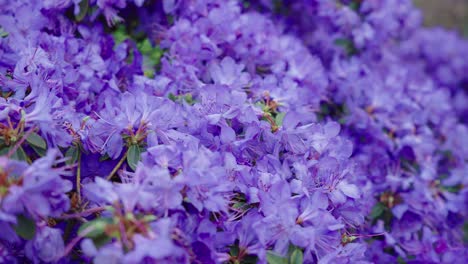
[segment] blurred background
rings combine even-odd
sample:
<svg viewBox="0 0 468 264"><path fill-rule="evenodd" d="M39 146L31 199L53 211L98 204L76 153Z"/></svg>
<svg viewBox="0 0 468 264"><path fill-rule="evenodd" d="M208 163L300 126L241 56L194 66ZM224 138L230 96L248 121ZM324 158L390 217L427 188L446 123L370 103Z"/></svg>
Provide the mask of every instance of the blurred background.
<svg viewBox="0 0 468 264"><path fill-rule="evenodd" d="M424 13L425 19L425 24L429 26L442 26L446 28L456 29L461 33L468 37L468 0L414 0L414 3L421 8Z"/></svg>

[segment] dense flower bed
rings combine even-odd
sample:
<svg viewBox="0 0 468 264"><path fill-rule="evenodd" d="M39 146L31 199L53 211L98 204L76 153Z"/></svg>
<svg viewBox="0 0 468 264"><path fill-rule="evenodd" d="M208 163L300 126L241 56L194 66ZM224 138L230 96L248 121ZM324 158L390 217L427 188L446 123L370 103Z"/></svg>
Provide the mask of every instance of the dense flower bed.
<svg viewBox="0 0 468 264"><path fill-rule="evenodd" d="M453 32L421 27L421 14L409 0L245 0L0 0L0 263L295 263L465 263L467 236L468 188L468 42Z"/></svg>

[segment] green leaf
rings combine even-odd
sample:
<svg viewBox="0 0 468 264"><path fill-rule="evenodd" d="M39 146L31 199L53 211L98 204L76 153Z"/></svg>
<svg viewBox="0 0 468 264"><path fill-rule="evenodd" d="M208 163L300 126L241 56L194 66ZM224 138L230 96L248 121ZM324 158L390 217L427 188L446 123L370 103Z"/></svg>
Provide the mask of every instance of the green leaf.
<svg viewBox="0 0 468 264"><path fill-rule="evenodd" d="M103 246L109 243L112 239L113 238L106 235L102 234L104 235L102 235L92 238L94 244L98 249Z"/></svg>
<svg viewBox="0 0 468 264"><path fill-rule="evenodd" d="M369 216L372 220L379 218L384 212L385 208L385 206L384 204L379 202L373 207L371 212Z"/></svg>
<svg viewBox="0 0 468 264"><path fill-rule="evenodd" d="M169 25L173 25L174 23L175 18L174 17L174 16L169 14L167 15L166 16L167 22Z"/></svg>
<svg viewBox="0 0 468 264"><path fill-rule="evenodd" d="M463 239L465 243L468 243L468 221L465 221L463 227Z"/></svg>
<svg viewBox="0 0 468 264"><path fill-rule="evenodd" d="M177 96L172 93L169 93L168 97L171 101L175 102L177 100Z"/></svg>
<svg viewBox="0 0 468 264"><path fill-rule="evenodd" d="M397 263L400 264L406 264L407 263L400 255L397 259Z"/></svg>
<svg viewBox="0 0 468 264"><path fill-rule="evenodd" d="M26 141L32 146L38 147L38 148L42 149L46 149L47 147L46 141L39 135L38 134L33 132L26 138Z"/></svg>
<svg viewBox="0 0 468 264"><path fill-rule="evenodd" d="M64 156L69 158L66 162L67 165L73 164L77 162L79 153L79 149L75 146L71 146L66 152Z"/></svg>
<svg viewBox="0 0 468 264"><path fill-rule="evenodd" d="M128 50L127 57L125 61L129 64L132 64L135 58L135 52L134 48L130 46Z"/></svg>
<svg viewBox="0 0 468 264"><path fill-rule="evenodd" d="M154 78L156 72L152 69L147 69L145 70L144 71L144 76L145 76L152 79L153 78Z"/></svg>
<svg viewBox="0 0 468 264"><path fill-rule="evenodd" d="M154 215L145 215L141 220L148 223L157 220L157 217Z"/></svg>
<svg viewBox="0 0 468 264"><path fill-rule="evenodd" d="M190 105L193 105L195 102L193 98L192 94L189 93L185 95L184 98L186 102Z"/></svg>
<svg viewBox="0 0 468 264"><path fill-rule="evenodd" d="M78 15L76 15L75 19L79 22L83 20L87 13L89 8L89 0L82 0L79 5L80 11Z"/></svg>
<svg viewBox="0 0 468 264"><path fill-rule="evenodd" d="M8 192L8 187L5 186L1 186L0 184L0 197L4 197Z"/></svg>
<svg viewBox="0 0 468 264"><path fill-rule="evenodd" d="M113 37L114 37L115 45L117 45L130 38L126 31L125 26L121 25L119 25L116 30L112 33Z"/></svg>
<svg viewBox="0 0 468 264"><path fill-rule="evenodd" d="M275 118L275 122L278 126L282 126L284 118L286 114L285 112L281 112L277 114Z"/></svg>
<svg viewBox="0 0 468 264"><path fill-rule="evenodd" d="M301 249L297 248L291 253L290 258L290 264L302 264L303 262L303 253Z"/></svg>
<svg viewBox="0 0 468 264"><path fill-rule="evenodd" d="M350 3L349 6L352 10L357 11L355 12L359 11L361 4L359 1L354 1Z"/></svg>
<svg viewBox="0 0 468 264"><path fill-rule="evenodd" d="M4 31L3 27L0 26L0 38L4 38L8 37L9 33L5 31Z"/></svg>
<svg viewBox="0 0 468 264"><path fill-rule="evenodd" d="M244 256L241 262L243 264L257 264L258 262L258 257L255 255L246 255L248 256Z"/></svg>
<svg viewBox="0 0 468 264"><path fill-rule="evenodd" d="M230 255L233 256L238 256L239 252L239 248L238 245L234 245L230 247Z"/></svg>
<svg viewBox="0 0 468 264"><path fill-rule="evenodd" d="M345 117L341 117L338 121L339 124L341 125L345 125L347 121Z"/></svg>
<svg viewBox="0 0 468 264"><path fill-rule="evenodd" d="M267 251L267 260L269 264L288 264L288 259L284 257L279 256L275 253L271 251Z"/></svg>
<svg viewBox="0 0 468 264"><path fill-rule="evenodd" d="M138 44L138 48L143 55L147 55L151 53L153 48L151 44L151 43L148 38L145 38L144 40L139 43Z"/></svg>
<svg viewBox="0 0 468 264"><path fill-rule="evenodd" d="M463 188L463 185L461 184L456 184L458 185L450 186L442 186L441 188L446 191L452 193L456 193L460 192Z"/></svg>
<svg viewBox="0 0 468 264"><path fill-rule="evenodd" d="M33 238L36 232L36 226L34 220L28 218L23 215L19 215L17 218L17 223L14 227L15 232L21 237L27 240L29 240Z"/></svg>
<svg viewBox="0 0 468 264"><path fill-rule="evenodd" d="M155 68L157 68L160 66L161 58L165 51L158 46L153 46L151 42L148 38L146 38L142 40L137 44L138 49L145 59L145 62L143 68L146 76L154 76L155 72Z"/></svg>
<svg viewBox="0 0 468 264"><path fill-rule="evenodd" d="M78 235L90 238L96 238L104 234L106 227L107 226L112 223L112 219L108 218L99 218L82 224L78 230ZM89 231L85 233L84 234L85 230ZM87 230L91 228L91 231Z"/></svg>
<svg viewBox="0 0 468 264"><path fill-rule="evenodd" d="M21 161L27 161L28 159L28 158L23 148L21 147L20 146L12 156L12 159L15 159Z"/></svg>
<svg viewBox="0 0 468 264"><path fill-rule="evenodd" d="M131 145L129 148L127 155L127 162L130 167L135 171L139 160L140 160L140 157L141 151L138 145Z"/></svg>
<svg viewBox="0 0 468 264"><path fill-rule="evenodd" d="M276 14L288 15L288 9L284 2L281 0L273 0L273 9Z"/></svg>
<svg viewBox="0 0 468 264"><path fill-rule="evenodd" d="M11 148L12 147L3 147L5 148L1 148L0 151L0 156L6 155L9 151Z"/></svg>
<svg viewBox="0 0 468 264"><path fill-rule="evenodd" d="M339 46L344 47L348 46L350 44L350 40L345 38L337 38L334 43L335 43L335 45Z"/></svg>
<svg viewBox="0 0 468 264"><path fill-rule="evenodd" d="M339 38L334 41L335 45L342 47L346 52L348 56L358 53L358 51L353 42L352 41L352 40L345 38Z"/></svg>
<svg viewBox="0 0 468 264"><path fill-rule="evenodd" d="M110 159L110 156L106 153L98 159L100 160L98 161L102 162Z"/></svg>
<svg viewBox="0 0 468 264"><path fill-rule="evenodd" d="M39 157L42 157L46 155L46 149L42 149L31 145L31 147L36 153Z"/></svg>

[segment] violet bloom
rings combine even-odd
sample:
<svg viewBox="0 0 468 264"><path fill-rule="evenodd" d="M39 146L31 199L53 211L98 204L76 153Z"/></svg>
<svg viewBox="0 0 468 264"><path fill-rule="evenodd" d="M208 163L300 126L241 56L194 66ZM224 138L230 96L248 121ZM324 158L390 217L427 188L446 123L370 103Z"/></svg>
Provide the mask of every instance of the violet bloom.
<svg viewBox="0 0 468 264"><path fill-rule="evenodd" d="M178 111L176 107L170 100L154 97L148 97L140 93L131 93L127 92L116 98L110 98L106 100L105 107L100 113L97 113L97 120L92 124L88 138L91 151L103 154L107 153L113 160L119 157L125 144L137 144L144 143L151 131L156 134L152 137L164 137L165 131L177 125L179 121L174 111Z"/></svg>
<svg viewBox="0 0 468 264"><path fill-rule="evenodd" d="M26 255L32 260L36 263L43 262L56 262L63 256L65 247L64 242L62 238L62 231L59 229L50 228L46 226L47 227L40 227L37 232L34 238L30 241L28 241L25 247Z"/></svg>
<svg viewBox="0 0 468 264"><path fill-rule="evenodd" d="M46 156L37 160L30 166L24 169L18 176L22 178L21 184L15 184L9 187L6 195L2 200L2 208L7 212L18 214L21 213L28 213L35 217L58 216L69 209L70 203L66 193L72 189L72 183L61 176L66 176L70 173L59 167L53 168L58 163L63 162L63 160L57 160L57 150L49 150Z"/></svg>
<svg viewBox="0 0 468 264"><path fill-rule="evenodd" d="M0 262L192 263L243 262L271 263L271 252L289 260L302 258L304 263L433 263L456 263L464 261L463 223L467 216L467 102L468 42L453 31L421 27L421 12L408 0L327 0L305 1L170 0L158 1L130 0L0 0L0 153L0 246ZM101 177L125 166L125 158L139 161L134 172L120 170L120 177L107 180ZM61 153L69 153L70 147L83 152L73 157L76 164L65 166ZM46 153L33 145L43 145L41 138L22 139L31 128L46 141ZM82 239L81 248L65 252L65 243ZM85 225L97 228L81 239ZM23 224L36 230L25 235ZM65 178L72 174L73 184Z"/></svg>

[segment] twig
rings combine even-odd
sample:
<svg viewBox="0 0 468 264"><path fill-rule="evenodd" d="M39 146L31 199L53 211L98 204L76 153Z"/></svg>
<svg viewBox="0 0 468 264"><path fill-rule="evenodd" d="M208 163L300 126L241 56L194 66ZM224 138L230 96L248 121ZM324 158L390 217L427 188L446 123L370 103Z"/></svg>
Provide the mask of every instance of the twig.
<svg viewBox="0 0 468 264"><path fill-rule="evenodd" d="M77 235L77 237L73 238L70 243L66 246L62 255L57 260L68 255L72 250L74 247L80 240L93 231L94 231L94 227L92 226L89 227L83 230L82 234Z"/></svg>
<svg viewBox="0 0 468 264"><path fill-rule="evenodd" d="M20 140L14 145L12 149L10 149L7 155L8 158L10 158L24 142L31 133L34 132L35 128L31 128L28 132L26 132Z"/></svg>
<svg viewBox="0 0 468 264"><path fill-rule="evenodd" d="M127 155L128 149L127 149L122 157L114 168L106 178L108 180L110 180L113 176L118 170L122 165L125 160Z"/></svg>
<svg viewBox="0 0 468 264"><path fill-rule="evenodd" d="M78 154L77 171L76 180L78 201L78 205L81 205L81 156L82 154L80 149L78 148L79 153Z"/></svg>
<svg viewBox="0 0 468 264"><path fill-rule="evenodd" d="M103 207L95 207L90 209L89 209L79 213L71 214L64 214L59 217L55 217L58 219L71 219L84 217L90 214L100 212L105 210L107 208Z"/></svg>

